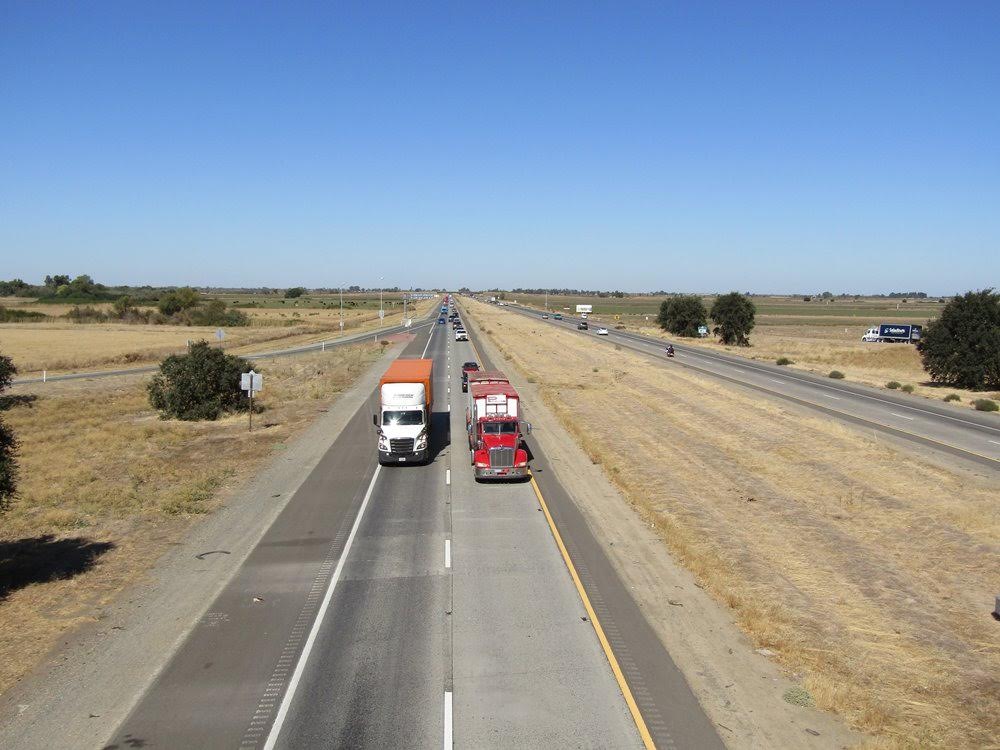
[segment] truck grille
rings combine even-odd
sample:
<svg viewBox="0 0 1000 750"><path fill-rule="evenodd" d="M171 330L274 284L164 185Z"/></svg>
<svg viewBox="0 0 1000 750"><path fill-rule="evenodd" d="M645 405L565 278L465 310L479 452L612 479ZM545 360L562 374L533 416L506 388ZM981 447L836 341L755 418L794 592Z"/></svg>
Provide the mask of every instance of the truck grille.
<svg viewBox="0 0 1000 750"><path fill-rule="evenodd" d="M512 468L514 464L514 449L507 447L501 447L497 448L491 448L489 452L491 468Z"/></svg>
<svg viewBox="0 0 1000 750"><path fill-rule="evenodd" d="M396 454L413 453L414 449L414 438L404 438L402 439L390 439L390 452Z"/></svg>

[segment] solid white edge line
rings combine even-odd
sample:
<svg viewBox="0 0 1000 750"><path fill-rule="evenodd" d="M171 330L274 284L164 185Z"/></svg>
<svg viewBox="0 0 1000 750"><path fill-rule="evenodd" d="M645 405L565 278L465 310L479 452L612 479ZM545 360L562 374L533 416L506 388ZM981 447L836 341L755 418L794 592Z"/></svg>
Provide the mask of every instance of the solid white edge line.
<svg viewBox="0 0 1000 750"><path fill-rule="evenodd" d="M436 331L436 327L432 327L428 339L427 343L423 352L421 358L425 358L428 349L434 333Z"/></svg>
<svg viewBox="0 0 1000 750"><path fill-rule="evenodd" d="M450 539L445 539L445 569L451 568L451 543Z"/></svg>
<svg viewBox="0 0 1000 750"><path fill-rule="evenodd" d="M445 691L444 696L444 727L443 750L452 750L453 746L453 700L451 691Z"/></svg>
<svg viewBox="0 0 1000 750"><path fill-rule="evenodd" d="M287 688L264 746L264 750L273 750L314 644L351 548L380 472L381 465L377 465L331 579L320 607L317 612L313 624Z"/></svg>

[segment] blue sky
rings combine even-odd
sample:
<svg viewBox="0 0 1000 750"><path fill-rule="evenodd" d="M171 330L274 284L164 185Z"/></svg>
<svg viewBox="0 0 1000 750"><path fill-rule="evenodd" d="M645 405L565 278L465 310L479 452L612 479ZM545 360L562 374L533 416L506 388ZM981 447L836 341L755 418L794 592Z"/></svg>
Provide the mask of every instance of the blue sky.
<svg viewBox="0 0 1000 750"><path fill-rule="evenodd" d="M1000 3L664 3L43 3L0 3L0 277L38 281L47 273L88 273L107 283L335 286L339 283L394 286L540 286L645 290L790 292L923 290L939 295L1000 282Z"/></svg>

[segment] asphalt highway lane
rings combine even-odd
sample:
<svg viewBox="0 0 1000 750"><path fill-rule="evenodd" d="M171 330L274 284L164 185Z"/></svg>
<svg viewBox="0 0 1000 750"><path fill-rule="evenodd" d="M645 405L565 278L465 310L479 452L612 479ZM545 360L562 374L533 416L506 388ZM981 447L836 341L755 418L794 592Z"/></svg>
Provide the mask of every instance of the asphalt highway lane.
<svg viewBox="0 0 1000 750"><path fill-rule="evenodd" d="M652 356L674 366L681 366L785 400L800 404L842 421L867 427L945 453L963 458L995 470L1000 469L1000 420L994 415L959 410L918 397L893 394L879 389L821 377L793 369L711 351L673 341L676 356L670 361L665 354L666 340L613 329L610 324L592 320L590 330L577 332L598 342L615 343ZM531 308L507 306L512 312L536 318L541 322L576 331L577 318L565 318L561 321L541 318L542 312ZM609 336L596 336L595 330L607 324Z"/></svg>
<svg viewBox="0 0 1000 750"><path fill-rule="evenodd" d="M477 484L469 466L459 368L470 344L454 342L450 327L435 325L418 333L403 355L435 358L434 460L426 466L378 467L370 414L377 408L374 397L356 414L232 580L114 734L108 748L329 747L642 747L639 733L528 483ZM688 691L677 704L701 717L696 723L704 732L689 743L682 731L670 747L718 747L718 738ZM623 591L602 598L613 604Z"/></svg>

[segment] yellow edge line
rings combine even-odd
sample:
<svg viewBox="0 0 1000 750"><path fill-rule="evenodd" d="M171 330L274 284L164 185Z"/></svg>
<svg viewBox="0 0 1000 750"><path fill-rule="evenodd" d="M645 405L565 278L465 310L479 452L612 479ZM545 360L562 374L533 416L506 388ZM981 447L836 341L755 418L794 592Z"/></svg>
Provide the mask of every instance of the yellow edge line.
<svg viewBox="0 0 1000 750"><path fill-rule="evenodd" d="M601 625L553 519L535 478L529 474L531 484L545 516L551 532L580 597L627 705L646 750L655 750L655 745L643 717ZM473 348L480 363L484 362L478 349L470 339Z"/></svg>
<svg viewBox="0 0 1000 750"><path fill-rule="evenodd" d="M645 747L649 750L655 750L655 745L622 671L577 572L535 479L532 475L530 482L547 520L549 527L571 576L617 682Z"/></svg>

